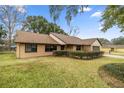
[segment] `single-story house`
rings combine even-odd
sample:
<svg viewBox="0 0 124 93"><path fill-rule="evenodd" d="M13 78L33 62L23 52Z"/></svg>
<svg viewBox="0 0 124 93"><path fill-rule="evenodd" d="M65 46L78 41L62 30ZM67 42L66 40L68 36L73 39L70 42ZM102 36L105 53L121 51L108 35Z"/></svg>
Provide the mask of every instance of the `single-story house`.
<svg viewBox="0 0 124 93"><path fill-rule="evenodd" d="M61 34L53 33L48 34L50 35L46 34L41 34L30 32L21 31L17 31L15 39L16 47L16 57L19 58L26 58L39 56L43 56L52 55L53 53L53 51L58 50L76 51L93 52L95 52L100 51L101 47L102 46L100 42L97 38L89 39L81 39L77 37L71 36Z"/></svg>
<svg viewBox="0 0 124 93"><path fill-rule="evenodd" d="M103 45L101 49L103 51L108 53L110 51L115 52L113 51L118 52L124 52L124 45Z"/></svg>

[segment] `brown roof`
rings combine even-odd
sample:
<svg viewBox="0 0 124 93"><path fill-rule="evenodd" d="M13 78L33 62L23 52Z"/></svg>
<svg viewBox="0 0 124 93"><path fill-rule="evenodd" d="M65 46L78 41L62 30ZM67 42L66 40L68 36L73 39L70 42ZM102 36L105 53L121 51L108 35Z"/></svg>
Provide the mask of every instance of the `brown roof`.
<svg viewBox="0 0 124 93"><path fill-rule="evenodd" d="M92 44L97 40L99 39L95 38L91 38L89 39L83 39L82 42L83 45L90 45Z"/></svg>
<svg viewBox="0 0 124 93"><path fill-rule="evenodd" d="M56 33L50 33L55 36L65 43L67 44L76 45L82 45L82 39L81 39L77 37L65 35Z"/></svg>
<svg viewBox="0 0 124 93"><path fill-rule="evenodd" d="M55 36L65 43L68 44L81 45L89 45L93 44L97 39L100 44L102 43L96 38L86 39L81 39L77 37L65 35L56 33L50 33Z"/></svg>
<svg viewBox="0 0 124 93"><path fill-rule="evenodd" d="M15 42L26 43L35 43L48 44L59 44L57 42L48 35L46 34L41 34L30 32L21 31L17 31L16 38L15 37Z"/></svg>
<svg viewBox="0 0 124 93"><path fill-rule="evenodd" d="M21 31L17 31L16 38L15 37L15 42L24 43L34 43L49 44L58 44L60 43L56 43L58 42L53 39L53 38L46 34L41 34L30 32ZM55 36L66 44L75 45L90 45L97 40L100 42L97 38L87 39L81 39L77 37L71 36L61 34L53 33L49 33Z"/></svg>

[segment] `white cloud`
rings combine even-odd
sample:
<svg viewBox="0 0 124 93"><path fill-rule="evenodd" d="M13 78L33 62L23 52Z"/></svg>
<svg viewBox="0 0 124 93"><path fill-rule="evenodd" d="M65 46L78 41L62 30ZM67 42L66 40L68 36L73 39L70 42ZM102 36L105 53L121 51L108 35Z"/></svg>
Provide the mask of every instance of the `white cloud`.
<svg viewBox="0 0 124 93"><path fill-rule="evenodd" d="M93 17L101 17L102 13L101 11L98 11L94 13L90 16Z"/></svg>
<svg viewBox="0 0 124 93"><path fill-rule="evenodd" d="M102 30L103 27L101 26L100 25L98 29L101 30Z"/></svg>
<svg viewBox="0 0 124 93"><path fill-rule="evenodd" d="M92 10L91 8L87 7L88 8L84 7L83 10L84 12L88 12Z"/></svg>
<svg viewBox="0 0 124 93"><path fill-rule="evenodd" d="M103 28L103 24L102 21L99 25L99 28L97 29L101 30Z"/></svg>
<svg viewBox="0 0 124 93"><path fill-rule="evenodd" d="M24 7L25 6L16 6L17 11L21 13L25 13L26 11Z"/></svg>
<svg viewBox="0 0 124 93"><path fill-rule="evenodd" d="M81 8L80 7L79 12L84 11L84 12L88 12L92 10L92 8L88 7L83 7L83 9Z"/></svg>

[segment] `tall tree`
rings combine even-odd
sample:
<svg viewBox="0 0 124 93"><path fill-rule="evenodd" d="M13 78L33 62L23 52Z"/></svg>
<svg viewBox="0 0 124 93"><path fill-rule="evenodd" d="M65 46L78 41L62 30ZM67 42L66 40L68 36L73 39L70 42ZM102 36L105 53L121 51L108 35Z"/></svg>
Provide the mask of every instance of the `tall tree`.
<svg viewBox="0 0 124 93"><path fill-rule="evenodd" d="M122 36L120 36L120 37L112 39L111 42L116 45L124 45L124 37Z"/></svg>
<svg viewBox="0 0 124 93"><path fill-rule="evenodd" d="M64 6L55 5L57 6L52 5L50 6L49 7L50 17L51 17L54 24L56 24L56 23L59 18L59 16L61 12L64 8ZM53 30L55 33L55 27L53 26L54 29Z"/></svg>
<svg viewBox="0 0 124 93"><path fill-rule="evenodd" d="M110 28L114 26L118 26L121 30L122 33L124 30L124 6L118 5L110 5L108 6L107 6L102 15L102 17L101 21L103 24L102 25L102 29L101 30L105 32Z"/></svg>
<svg viewBox="0 0 124 93"><path fill-rule="evenodd" d="M3 40L6 36L7 35L5 30L1 24L0 27L0 44L4 44L4 40Z"/></svg>
<svg viewBox="0 0 124 93"><path fill-rule="evenodd" d="M22 30L29 31L33 31L31 32L38 33L36 32L40 33L49 34L50 32L54 32L58 33L67 34L64 32L65 31L61 29L60 26L57 25L53 23L49 23L44 17L40 16L28 16L23 24Z"/></svg>
<svg viewBox="0 0 124 93"><path fill-rule="evenodd" d="M65 18L67 22L67 26L68 25L70 29L69 34L71 34L72 28L71 29L71 24L72 18L76 16L77 14L82 13L83 13L83 8L88 6L84 5L62 5L64 6L60 5L62 6L58 5L51 5L50 7L49 5L49 9L50 15L53 21L56 22L59 18L63 10L67 11L66 12L66 14Z"/></svg>
<svg viewBox="0 0 124 93"><path fill-rule="evenodd" d="M48 24L48 22L44 17L40 16L30 16L26 17L26 19L23 24L22 30L33 31L31 32L37 33L37 32L41 33L45 32L47 30ZM45 30L45 31L44 31L44 30Z"/></svg>
<svg viewBox="0 0 124 93"><path fill-rule="evenodd" d="M66 34L63 29L59 28L61 27L59 26L58 25L53 23L49 23L48 26L48 33L53 32L57 33Z"/></svg>
<svg viewBox="0 0 124 93"><path fill-rule="evenodd" d="M24 6L14 6L2 5L4 6L0 6L0 23L3 25L6 30L8 34L6 35L8 35L9 43L9 49L11 49L11 41L13 33L17 27L18 26L20 25L20 22L21 24L25 16L26 12Z"/></svg>

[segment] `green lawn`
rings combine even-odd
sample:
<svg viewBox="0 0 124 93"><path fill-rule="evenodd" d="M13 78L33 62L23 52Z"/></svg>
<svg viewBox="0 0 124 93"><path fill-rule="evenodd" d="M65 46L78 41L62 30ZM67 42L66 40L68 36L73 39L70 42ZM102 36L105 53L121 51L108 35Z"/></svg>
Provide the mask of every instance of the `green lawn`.
<svg viewBox="0 0 124 93"><path fill-rule="evenodd" d="M55 88L62 87L60 88L68 87L72 87L70 88L77 87L110 87L107 83L102 80L98 73L99 68L104 65L112 63L124 63L124 60L122 59L118 59L103 57L98 59L90 60L83 60L75 59L64 57L42 57L27 59L16 59L14 54L0 54L0 87L36 87L34 88L41 87L50 87L48 88L57 87Z"/></svg>

